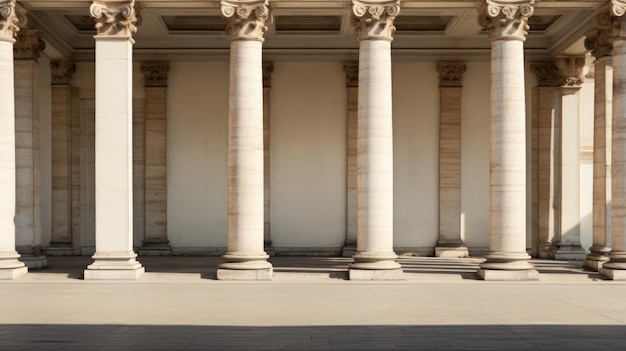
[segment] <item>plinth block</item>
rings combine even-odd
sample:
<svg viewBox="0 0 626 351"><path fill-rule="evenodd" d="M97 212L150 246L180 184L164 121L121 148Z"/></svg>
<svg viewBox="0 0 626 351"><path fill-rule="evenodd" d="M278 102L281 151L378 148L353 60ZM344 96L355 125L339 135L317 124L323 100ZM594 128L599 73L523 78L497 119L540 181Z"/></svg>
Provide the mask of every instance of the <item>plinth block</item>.
<svg viewBox="0 0 626 351"><path fill-rule="evenodd" d="M479 268L477 272L478 277L483 280L490 281L523 281L538 280L539 276L538 271L533 269L529 270L503 270L485 269Z"/></svg>
<svg viewBox="0 0 626 351"><path fill-rule="evenodd" d="M25 274L29 271L27 267L18 267L20 268L0 269L0 280L11 280L15 279L20 276Z"/></svg>
<svg viewBox="0 0 626 351"><path fill-rule="evenodd" d="M135 280L145 273L145 267L141 267L136 269L88 269L84 270L84 280Z"/></svg>
<svg viewBox="0 0 626 351"><path fill-rule="evenodd" d="M349 268L349 279L352 280L365 281L382 280L405 280L404 274L402 269L393 269L375 270L361 269Z"/></svg>
<svg viewBox="0 0 626 351"><path fill-rule="evenodd" d="M626 281L626 270L620 269L600 268L599 271L600 275L606 278L611 280L622 281Z"/></svg>
<svg viewBox="0 0 626 351"><path fill-rule="evenodd" d="M251 281L256 280L271 280L273 272L272 268L267 269L253 269L249 270L237 269L217 269L217 280L247 280Z"/></svg>
<svg viewBox="0 0 626 351"><path fill-rule="evenodd" d="M462 258L469 257L469 251L467 247L435 247L435 256L441 258Z"/></svg>
<svg viewBox="0 0 626 351"><path fill-rule="evenodd" d="M32 270L41 269L47 267L47 258L43 255L36 255L22 254L20 258L20 262L21 260L26 266L27 268Z"/></svg>
<svg viewBox="0 0 626 351"><path fill-rule="evenodd" d="M583 263L583 267L588 270L591 271L595 272L599 272L600 268L602 268L603 264L609 260L602 260L604 261L599 260L595 260L586 259Z"/></svg>

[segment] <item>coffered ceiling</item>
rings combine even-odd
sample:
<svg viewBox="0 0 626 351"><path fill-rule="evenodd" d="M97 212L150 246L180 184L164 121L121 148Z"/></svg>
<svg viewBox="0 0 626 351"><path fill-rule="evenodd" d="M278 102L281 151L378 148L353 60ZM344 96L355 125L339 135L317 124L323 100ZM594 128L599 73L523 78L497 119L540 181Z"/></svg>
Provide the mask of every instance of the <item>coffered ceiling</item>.
<svg viewBox="0 0 626 351"><path fill-rule="evenodd" d="M170 60L227 60L229 41L224 31L226 23L220 14L220 2L203 0L148 0L136 2L141 6L142 22L135 36L135 57L139 60L165 59ZM392 44L394 59L422 60L439 59L488 60L490 43L488 33L479 26L476 9L480 1L472 0L445 0L433 1L403 0L400 16L396 20L397 31ZM274 20L265 36L264 55L269 60L337 60L356 59L358 52L358 45L350 20L351 1L299 0L270 0ZM585 50L582 44L585 34L595 28L595 16L606 0L585 1L579 0L536 0L534 16L530 20L531 31L525 44L526 55L535 59L547 59L552 56L566 54L583 54ZM93 20L89 16L90 1L60 1L24 0L19 2L29 10L30 27L41 29L48 44L47 55L73 57L77 60L92 60L94 48Z"/></svg>

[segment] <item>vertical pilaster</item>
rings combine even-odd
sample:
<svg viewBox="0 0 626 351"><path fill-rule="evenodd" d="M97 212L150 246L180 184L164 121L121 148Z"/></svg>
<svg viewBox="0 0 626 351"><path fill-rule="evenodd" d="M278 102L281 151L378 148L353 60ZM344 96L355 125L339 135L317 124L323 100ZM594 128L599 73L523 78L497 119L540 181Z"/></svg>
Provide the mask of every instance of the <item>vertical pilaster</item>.
<svg viewBox="0 0 626 351"><path fill-rule="evenodd" d="M145 227L143 245L139 254L157 256L171 255L172 251L169 242L167 232L167 160L166 125L167 75L169 71L169 63L165 62L143 63L141 69L145 76L145 191L144 195Z"/></svg>
<svg viewBox="0 0 626 351"><path fill-rule="evenodd" d="M626 2L621 0L610 0L610 34L613 40L613 93L612 126L612 147L611 194L612 199L611 210L611 251L609 255L609 261L603 264L599 271L601 275L609 279L618 280L626 280L626 19L624 15L626 11Z"/></svg>
<svg viewBox="0 0 626 351"><path fill-rule="evenodd" d="M16 242L17 250L21 255L21 260L31 269L39 269L47 266L47 260L41 249L40 186L40 156L39 113L39 66L38 59L45 46L40 31L26 28L22 28L18 33L16 42L14 46L15 92L16 172L16 182L17 193L16 204L17 208L15 220L16 224ZM26 25L25 20L20 26Z"/></svg>
<svg viewBox="0 0 626 351"><path fill-rule="evenodd" d="M342 253L342 257L351 257L356 253L357 241L357 127L358 105L358 71L359 69L358 62L349 62L344 64L344 71L346 75L347 105L347 156L346 203L346 238Z"/></svg>
<svg viewBox="0 0 626 351"><path fill-rule="evenodd" d="M13 48L16 32L19 31L17 15L15 10L16 0L0 0L0 92L0 151L0 279L13 279L27 272L26 266L19 259L20 255L16 252L15 239L16 229L14 219L16 212L16 187L15 110L14 87L14 69Z"/></svg>
<svg viewBox="0 0 626 351"><path fill-rule="evenodd" d="M137 255L133 252L132 149L132 46L134 42L132 35L136 30L135 0L98 1L94 0L89 11L96 22L96 101L95 151L96 173L95 207L96 211L96 251L93 257L94 261L84 272L85 279L137 279L144 271L144 267L135 259Z"/></svg>
<svg viewBox="0 0 626 351"><path fill-rule="evenodd" d="M75 66L72 60L66 59L55 59L50 61L51 75L51 88L52 158L52 229L50 247L46 250L49 255L69 255L73 254L72 245L73 238L72 177L72 117L72 88L70 84L72 76L75 72Z"/></svg>
<svg viewBox="0 0 626 351"><path fill-rule="evenodd" d="M592 271L598 271L609 258L610 249L609 242L611 234L611 142L613 85L612 50L612 41L606 26L608 17L606 13L597 18L598 29L585 40L585 45L595 58L594 67L594 135L593 196L593 239L590 251L583 263L584 267Z"/></svg>
<svg viewBox="0 0 626 351"><path fill-rule="evenodd" d="M217 273L217 278L223 280L270 280L272 275L272 266L267 260L268 256L264 250L264 201L263 108L263 84L262 51L263 35L271 18L267 0L254 1L221 1L221 12L228 22L227 31L230 36L230 75L229 108L228 163L228 250L224 256L225 263L220 264Z"/></svg>
<svg viewBox="0 0 626 351"><path fill-rule="evenodd" d="M435 253L437 257L453 258L468 257L469 252L461 237L461 125L462 115L461 110L462 76L467 66L463 63L451 63L439 63L437 67L440 77L440 111L439 134L439 236Z"/></svg>
<svg viewBox="0 0 626 351"><path fill-rule="evenodd" d="M400 10L400 1L360 1L352 0L352 23L357 30L359 42L359 77L357 135L357 252L353 257L355 262L349 265L349 276L351 280L392 280L403 279L402 269L393 250L393 149L392 104L391 49L392 36L395 30L393 22Z"/></svg>
<svg viewBox="0 0 626 351"><path fill-rule="evenodd" d="M264 163L264 251L270 256L275 256L275 249L272 244L271 235L270 199L270 103L271 77L274 67L272 62L263 62L263 141Z"/></svg>
<svg viewBox="0 0 626 351"><path fill-rule="evenodd" d="M477 273L480 278L486 280L532 280L538 278L538 273L529 261L530 257L526 252L526 147L524 79L524 57L523 46L528 28L527 22L533 11L534 0L518 1L512 2L506 1L484 0L479 9L480 24L489 30L491 38L491 97L490 164L490 238L489 253L485 256L486 262L481 265Z"/></svg>

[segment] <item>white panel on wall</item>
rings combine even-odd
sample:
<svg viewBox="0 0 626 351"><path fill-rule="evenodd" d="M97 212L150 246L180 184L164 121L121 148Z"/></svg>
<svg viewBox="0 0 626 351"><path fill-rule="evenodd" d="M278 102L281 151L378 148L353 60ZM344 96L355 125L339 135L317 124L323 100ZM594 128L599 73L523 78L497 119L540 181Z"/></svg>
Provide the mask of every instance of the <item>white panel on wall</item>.
<svg viewBox="0 0 626 351"><path fill-rule="evenodd" d="M346 85L342 62L300 62L296 63L276 62L272 79L270 114L270 178L271 234L274 247L341 247L345 241L346 219Z"/></svg>
<svg viewBox="0 0 626 351"><path fill-rule="evenodd" d="M167 123L167 168L168 212L168 237L172 247L225 247L227 243L227 150L228 96L229 68L228 63L171 62L168 78Z"/></svg>
<svg viewBox="0 0 626 351"><path fill-rule="evenodd" d="M394 167L394 247L434 247L438 238L438 215L439 177L438 173L439 97L439 79L435 62L423 62L407 63L403 62L393 64L393 91Z"/></svg>

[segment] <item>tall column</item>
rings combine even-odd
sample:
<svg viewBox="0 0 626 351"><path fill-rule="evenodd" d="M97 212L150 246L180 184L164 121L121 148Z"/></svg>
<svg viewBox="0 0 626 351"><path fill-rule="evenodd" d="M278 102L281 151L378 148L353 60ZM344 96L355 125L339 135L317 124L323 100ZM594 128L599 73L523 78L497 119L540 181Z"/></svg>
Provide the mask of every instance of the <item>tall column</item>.
<svg viewBox="0 0 626 351"><path fill-rule="evenodd" d="M263 141L264 163L264 251L270 256L275 256L275 250L272 244L271 236L270 213L270 102L271 80L271 76L273 72L273 63L269 62L265 62L263 65Z"/></svg>
<svg viewBox="0 0 626 351"><path fill-rule="evenodd" d="M342 257L351 257L356 253L357 239L357 127L358 105L358 81L359 77L358 72L359 69L358 62L349 62L344 64L344 71L346 75L347 105L347 172L346 187L347 191L346 196L346 238L342 253Z"/></svg>
<svg viewBox="0 0 626 351"><path fill-rule="evenodd" d="M609 260L611 229L611 139L612 113L613 74L612 61L612 42L606 25L610 23L607 12L598 18L599 29L585 40L585 46L595 58L594 65L594 138L593 195L593 239L590 251L582 265L587 269L593 271L597 271L602 267L603 263Z"/></svg>
<svg viewBox="0 0 626 351"><path fill-rule="evenodd" d="M16 252L15 241L15 235L16 231L14 219L16 212L16 182L15 115L13 47L15 35L19 31L17 15L15 10L16 0L0 0L0 92L0 151L0 279L13 279L27 272L27 268L19 259L20 255Z"/></svg>
<svg viewBox="0 0 626 351"><path fill-rule="evenodd" d="M73 254L72 245L73 228L72 221L72 158L72 128L72 88L70 84L72 76L75 72L75 66L73 61L69 59L56 59L50 61L51 75L51 95L52 145L52 228L50 247L46 250L49 255L69 255Z"/></svg>
<svg viewBox="0 0 626 351"><path fill-rule="evenodd" d="M140 251L141 255L161 256L172 255L172 250L169 244L167 229L167 170L166 115L167 85L167 75L169 71L169 62L153 62L142 64L141 69L145 76L145 201L144 205L145 217L145 227L143 245Z"/></svg>
<svg viewBox="0 0 626 351"><path fill-rule="evenodd" d="M89 10L96 23L96 70L95 109L96 119L95 136L96 188L95 192L96 230L96 251L93 257L94 261L84 272L84 279L137 279L145 270L136 259L137 255L133 252L132 149L132 46L134 42L131 35L136 32L135 0L122 0L102 1L94 0Z"/></svg>
<svg viewBox="0 0 626 351"><path fill-rule="evenodd" d="M615 280L626 280L626 15L626 1L620 0L611 0L610 5L610 34L613 40L613 84L612 127L612 150L611 191L612 202L611 209L611 251L609 255L609 261L603 264L599 271L602 276Z"/></svg>
<svg viewBox="0 0 626 351"><path fill-rule="evenodd" d="M360 1L352 0L352 23L355 27L359 37L359 77L357 139L357 252L353 257L355 262L349 265L349 276L351 280L392 280L403 279L403 273L393 249L393 150L392 105L391 46L395 29L393 22L400 10L400 1Z"/></svg>
<svg viewBox="0 0 626 351"><path fill-rule="evenodd" d="M461 235L461 127L462 114L461 110L462 76L467 66L463 63L451 63L439 63L437 67L440 77L440 111L439 134L439 236L435 253L437 257L453 258L468 257L470 252L464 245Z"/></svg>
<svg viewBox="0 0 626 351"><path fill-rule="evenodd" d="M263 35L271 18L267 0L254 1L221 1L221 12L228 22L227 31L230 36L230 75L229 108L228 163L228 250L223 257L226 262L219 265L216 277L221 280L270 280L272 275L272 266L267 260L268 256L264 250L264 177L263 166L264 162L263 149L263 84L262 51Z"/></svg>
<svg viewBox="0 0 626 351"><path fill-rule="evenodd" d="M41 31L23 28L27 21L20 21L21 29L18 33L16 42L14 46L15 94L16 169L17 193L16 204L17 208L15 220L16 226L16 242L17 250L21 255L21 260L31 269L39 269L47 266L47 260L41 249L40 187L40 169L39 98L39 66L38 59L45 48Z"/></svg>
<svg viewBox="0 0 626 351"><path fill-rule="evenodd" d="M538 279L538 273L529 261L530 257L526 252L526 144L525 121L524 58L523 46L528 28L527 22L533 11L534 0L514 1L499 1L485 0L479 8L480 24L490 31L491 43L491 100L490 145L490 238L489 253L485 256L486 262L482 263L477 273L480 278L486 280L529 280Z"/></svg>

